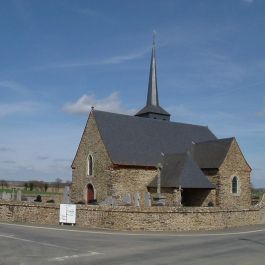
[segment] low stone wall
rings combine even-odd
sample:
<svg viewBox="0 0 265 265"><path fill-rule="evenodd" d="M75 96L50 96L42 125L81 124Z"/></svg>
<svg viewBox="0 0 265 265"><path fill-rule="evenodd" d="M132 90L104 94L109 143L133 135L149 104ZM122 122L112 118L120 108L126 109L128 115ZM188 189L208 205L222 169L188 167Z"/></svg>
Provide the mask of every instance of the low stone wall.
<svg viewBox="0 0 265 265"><path fill-rule="evenodd" d="M0 201L0 221L7 222L29 223L42 224L57 224L59 219L59 204L46 204L38 203L18 202L14 202Z"/></svg>
<svg viewBox="0 0 265 265"><path fill-rule="evenodd" d="M265 224L265 207L255 207L243 210L235 209L205 208L198 208L186 207L182 208L166 207L156 207L144 208L120 206L114 207L101 206L77 205L77 212L76 225L80 227L121 230L127 230L164 231L176 231L205 230L220 229L230 227L259 224ZM57 225L59 222L59 205L55 204L51 205L42 203L10 202L0 201L0 222L12 222Z"/></svg>

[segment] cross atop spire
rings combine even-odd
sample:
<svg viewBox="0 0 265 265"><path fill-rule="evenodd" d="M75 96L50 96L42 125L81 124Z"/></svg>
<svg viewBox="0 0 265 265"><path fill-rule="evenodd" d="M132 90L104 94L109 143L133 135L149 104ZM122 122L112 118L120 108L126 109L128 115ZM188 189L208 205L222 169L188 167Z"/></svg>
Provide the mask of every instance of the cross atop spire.
<svg viewBox="0 0 265 265"><path fill-rule="evenodd" d="M153 35L152 50L150 67L149 78L148 89L146 106L135 115L136 116L151 118L157 119L168 120L170 119L170 114L163 109L163 108L159 106L159 101L158 94L157 81L156 60L156 50L155 39L156 33L154 30Z"/></svg>

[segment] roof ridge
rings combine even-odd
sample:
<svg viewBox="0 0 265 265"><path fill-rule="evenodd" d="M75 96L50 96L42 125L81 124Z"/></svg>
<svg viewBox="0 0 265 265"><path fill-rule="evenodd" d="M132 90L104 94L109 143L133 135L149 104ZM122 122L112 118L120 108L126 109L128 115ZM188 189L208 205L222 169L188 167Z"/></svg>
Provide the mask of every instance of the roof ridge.
<svg viewBox="0 0 265 265"><path fill-rule="evenodd" d="M96 113L98 112L110 114L124 116L129 117L135 119L139 119L143 120L143 119L147 122L162 122L164 125L167 122L171 124L185 125L190 126L200 127L204 128L208 128L208 126L195 124L181 122L171 121L170 120L166 121L158 119L147 119L142 117L130 115L128 114L118 113L106 111L98 110L94 109L93 112Z"/></svg>
<svg viewBox="0 0 265 265"><path fill-rule="evenodd" d="M224 141L231 140L231 141L235 139L235 137L228 137L226 138L221 138L213 140L204 141L200 142L195 142L196 146L198 144L211 143L220 141Z"/></svg>

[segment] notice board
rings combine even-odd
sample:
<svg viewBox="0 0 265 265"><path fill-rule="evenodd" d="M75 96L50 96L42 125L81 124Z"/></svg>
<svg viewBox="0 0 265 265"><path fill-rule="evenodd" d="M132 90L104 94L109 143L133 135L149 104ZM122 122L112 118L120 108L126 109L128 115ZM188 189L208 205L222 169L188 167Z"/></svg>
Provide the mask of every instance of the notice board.
<svg viewBox="0 0 265 265"><path fill-rule="evenodd" d="M60 204L60 218L59 222L63 224L63 223L67 223L74 224L76 223L76 205L74 204Z"/></svg>

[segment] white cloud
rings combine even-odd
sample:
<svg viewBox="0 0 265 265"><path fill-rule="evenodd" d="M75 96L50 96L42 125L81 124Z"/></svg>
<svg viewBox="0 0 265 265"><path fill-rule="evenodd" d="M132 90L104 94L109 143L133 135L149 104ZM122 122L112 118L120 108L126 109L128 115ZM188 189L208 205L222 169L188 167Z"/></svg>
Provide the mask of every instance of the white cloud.
<svg viewBox="0 0 265 265"><path fill-rule="evenodd" d="M17 93L27 93L28 91L28 89L27 89L23 86L15 81L11 80L2 80L4 81L0 81L0 90L6 89L11 90Z"/></svg>
<svg viewBox="0 0 265 265"><path fill-rule="evenodd" d="M49 64L39 67L34 68L34 70L41 70L50 69L65 68L84 67L88 66L107 65L121 64L122 63L128 61L137 59L143 57L146 53L150 51L149 47L140 51L128 53L128 54L112 56L104 59L93 59L81 60L69 61L57 63L53 63Z"/></svg>
<svg viewBox="0 0 265 265"><path fill-rule="evenodd" d="M114 92L105 98L97 99L94 94L86 95L84 95L75 102L71 103L67 103L63 108L64 111L77 114L87 114L91 110L91 106L98 110L100 110L112 112L129 114L134 112L134 110L132 109L127 109L123 106L119 96L119 92Z"/></svg>
<svg viewBox="0 0 265 265"><path fill-rule="evenodd" d="M22 102L18 103L8 103L0 104L0 118L15 114L24 113L28 113L36 111L39 107L40 106L36 103L30 102Z"/></svg>

